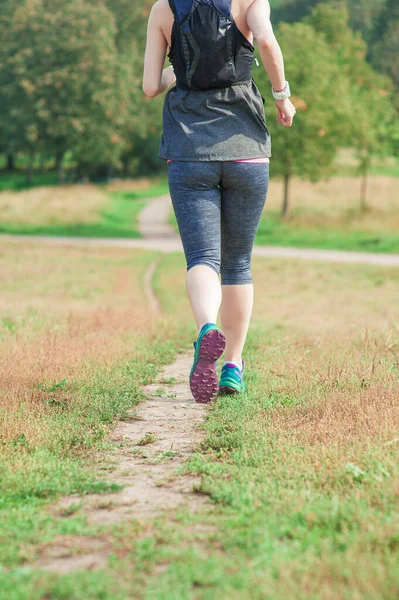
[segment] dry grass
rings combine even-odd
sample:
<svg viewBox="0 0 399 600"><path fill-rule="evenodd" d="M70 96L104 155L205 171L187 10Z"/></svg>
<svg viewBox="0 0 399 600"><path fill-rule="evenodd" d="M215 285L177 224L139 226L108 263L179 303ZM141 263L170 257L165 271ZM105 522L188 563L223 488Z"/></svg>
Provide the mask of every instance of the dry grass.
<svg viewBox="0 0 399 600"><path fill-rule="evenodd" d="M296 261L254 259L253 264L253 274L256 292L255 318L270 320L284 324L296 332L300 331L317 339L336 333L349 340L355 335L367 330L390 331L393 336L398 333L399 313L399 306L397 302L399 274L398 268L384 267L371 267L360 265L332 265L321 262L312 264Z"/></svg>
<svg viewBox="0 0 399 600"><path fill-rule="evenodd" d="M0 194L0 221L4 224L21 225L54 225L62 224L66 225L78 223L83 224L91 224L97 222L101 211L109 205L109 196L105 191L95 185L82 185L51 187L39 187L18 192L4 191Z"/></svg>
<svg viewBox="0 0 399 600"><path fill-rule="evenodd" d="M397 596L399 581L397 575L399 474L398 470L399 388L398 269L391 269L257 259L253 262L256 290L255 313L245 354L248 396L221 398L211 413L206 426L208 435L202 459L193 461L192 471L203 475L201 490L210 495L217 506L216 515L211 521L219 524L226 560L219 573L233 572L249 598L265 598L343 600L347 598L389 600ZM224 595L234 598L234 584ZM222 562L223 558L210 555L210 562ZM201 581L199 569L193 577Z"/></svg>
<svg viewBox="0 0 399 600"><path fill-rule="evenodd" d="M15 439L22 431L31 445L43 444L47 437L53 435L51 422L44 418L53 410L48 403L49 394L42 389L64 380L80 380L88 375L88 361L96 366L118 360L129 352L134 353L133 339L137 342L153 328L142 286L142 277L152 255L109 249L43 247L38 245L2 247L0 258L0 270L3 286L0 302L0 332L2 336L2 352L0 356L0 379L2 383L0 406L2 421L1 438L3 442ZM74 399L74 391L68 388L65 392L61 389L56 393L57 403L69 408Z"/></svg>
<svg viewBox="0 0 399 600"><path fill-rule="evenodd" d="M108 535L123 552L123 560L112 561L90 581L87 573L73 575L74 588L56 588L65 596L114 598L119 592L127 597L164 598L170 589L182 590L183 597L280 598L287 600L322 600L367 599L390 600L395 597L395 555L398 520L394 510L399 491L397 467L399 363L398 269L275 260L254 259L253 270L256 288L254 319L246 352L248 395L220 399L209 413L205 425L207 432L206 452L195 454L190 470L203 475L201 490L212 496L215 506L205 515L190 511L160 518L142 546L137 537L137 522ZM155 325L150 321L141 285L142 274L152 255L121 250L9 246L1 251L0 267L5 289L0 304L0 314L15 320L15 328L3 323L3 353L0 362L6 440L14 440L23 430L29 443L51 445L71 427L70 413L54 436L50 423L49 394L37 387L69 379L89 381L91 365L106 372L108 365L123 355L135 358L141 335L154 340L146 358L150 362L159 339L175 335L167 321L185 323L191 318L184 288L184 261L181 255L162 256L154 281L167 316ZM204 553L197 553L191 527L199 522L206 527L201 543ZM53 393L57 402L75 403L74 388L61 388ZM53 580L43 580L47 595L54 595ZM78 416L84 419L86 407L80 404ZM117 380L114 387L123 391L125 383Z"/></svg>
<svg viewBox="0 0 399 600"><path fill-rule="evenodd" d="M364 215L360 215L360 179L352 177L334 177L327 181L322 181L314 184L294 177L290 185L292 213L292 222L300 227L317 227L322 229L334 226L345 229L375 231L385 230L399 232L399 178L384 176L373 176L369 178L368 191L368 210ZM283 182L271 179L266 208L266 219L268 210L279 211L282 205L283 191Z"/></svg>
<svg viewBox="0 0 399 600"><path fill-rule="evenodd" d="M154 185L160 184L163 178L150 178L142 177L135 179L116 179L109 183L106 187L107 190L112 191L130 191L134 192L147 190Z"/></svg>
<svg viewBox="0 0 399 600"><path fill-rule="evenodd" d="M254 264L254 277L258 284L255 311L254 331L264 321L281 328L281 339L274 350L272 363L260 365L266 381L271 376L279 383L280 393L288 398L304 398L298 407L280 405L268 425L274 429L290 430L307 440L305 444L329 449L331 444L349 448L353 441L375 443L392 439L399 426L397 397L399 386L399 306L396 300L399 292L399 269L315 264L307 264L291 262L256 260Z"/></svg>
<svg viewBox="0 0 399 600"><path fill-rule="evenodd" d="M399 382L399 269L392 268L316 263L270 259L254 259L255 307L250 332L256 351L249 348L249 378L253 367L258 372L254 393L268 407L270 397L272 409L255 418L251 414L247 427L267 435L269 431L281 436L281 452L289 440L304 445L317 462L334 447L335 457L328 460L337 467L361 450L362 445L378 444L383 456L391 450L381 445L396 437L399 426L398 398ZM169 262L169 268L159 270L157 283L164 305L183 318L189 318L189 306L184 297L184 279L183 262L177 255L172 266L168 257L161 260ZM305 470L312 467L304 461ZM174 293L167 292L168 284Z"/></svg>

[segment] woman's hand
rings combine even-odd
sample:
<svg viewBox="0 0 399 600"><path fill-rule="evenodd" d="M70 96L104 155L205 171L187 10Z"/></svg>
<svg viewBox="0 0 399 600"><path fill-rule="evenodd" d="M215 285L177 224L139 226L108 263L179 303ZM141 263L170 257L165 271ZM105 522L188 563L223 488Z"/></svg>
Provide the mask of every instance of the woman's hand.
<svg viewBox="0 0 399 600"><path fill-rule="evenodd" d="M276 105L278 113L277 120L279 122L286 127L291 127L293 122L294 117L296 113L296 110L294 106L288 98L284 100L280 100L276 101Z"/></svg>

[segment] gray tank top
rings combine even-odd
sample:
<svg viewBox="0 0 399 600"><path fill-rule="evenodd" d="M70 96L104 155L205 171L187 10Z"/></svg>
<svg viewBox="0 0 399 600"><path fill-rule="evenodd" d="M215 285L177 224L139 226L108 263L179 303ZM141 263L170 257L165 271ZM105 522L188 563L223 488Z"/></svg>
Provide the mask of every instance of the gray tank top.
<svg viewBox="0 0 399 600"><path fill-rule="evenodd" d="M237 27L231 12L232 0L168 0L174 15L171 46L168 56L176 75L176 85L166 95L163 111L163 132L159 153L161 159L192 161L226 161L253 158L269 158L271 153L270 136L266 125L262 97L252 79L252 67L254 59L254 47Z"/></svg>
<svg viewBox="0 0 399 600"><path fill-rule="evenodd" d="M158 157L167 160L192 161L229 161L253 158L271 157L271 148L270 135L266 124L262 97L254 81L248 83L238 84L223 88L203 90L186 89L175 87L171 88L166 95L163 110L163 130Z"/></svg>

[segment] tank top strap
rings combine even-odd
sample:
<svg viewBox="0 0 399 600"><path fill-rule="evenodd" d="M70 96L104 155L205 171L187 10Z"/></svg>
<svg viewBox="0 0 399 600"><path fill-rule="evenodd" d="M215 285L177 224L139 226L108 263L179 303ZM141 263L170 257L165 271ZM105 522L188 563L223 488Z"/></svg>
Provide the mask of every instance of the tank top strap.
<svg viewBox="0 0 399 600"><path fill-rule="evenodd" d="M232 4L232 0L200 0L198 3L198 0L168 0L170 8L179 22L185 19L184 18L188 16L194 5L194 4L199 3L207 4L215 8L226 16L232 18L231 10Z"/></svg>
<svg viewBox="0 0 399 600"><path fill-rule="evenodd" d="M176 21L180 22L189 14L196 0L168 0L170 7L174 14Z"/></svg>
<svg viewBox="0 0 399 600"><path fill-rule="evenodd" d="M232 0L211 0L211 1L217 9L228 17L232 18L231 7L232 9Z"/></svg>

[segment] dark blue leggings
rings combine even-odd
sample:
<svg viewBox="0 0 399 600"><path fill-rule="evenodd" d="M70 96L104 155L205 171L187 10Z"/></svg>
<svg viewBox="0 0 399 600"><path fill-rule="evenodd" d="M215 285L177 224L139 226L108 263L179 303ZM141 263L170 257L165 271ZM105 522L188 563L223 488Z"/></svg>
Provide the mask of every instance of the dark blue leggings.
<svg viewBox="0 0 399 600"><path fill-rule="evenodd" d="M198 161L194 162L172 161L168 165L169 188L187 262L187 270L197 265L207 265L221 275L222 285L247 284L252 282L250 267L253 243L267 195L269 172L269 163L254 163L210 161Z"/></svg>

